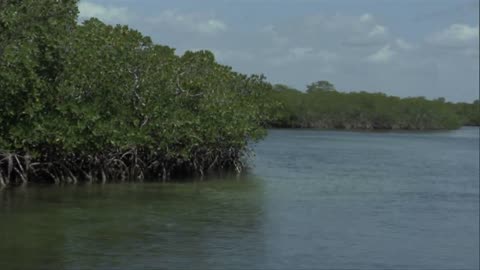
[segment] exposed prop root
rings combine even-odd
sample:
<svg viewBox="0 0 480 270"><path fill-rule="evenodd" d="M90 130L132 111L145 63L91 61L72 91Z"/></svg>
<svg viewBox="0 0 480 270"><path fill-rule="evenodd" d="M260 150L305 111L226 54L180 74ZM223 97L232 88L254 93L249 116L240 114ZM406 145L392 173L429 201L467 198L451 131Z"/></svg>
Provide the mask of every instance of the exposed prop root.
<svg viewBox="0 0 480 270"><path fill-rule="evenodd" d="M166 182L173 177L180 177L198 175L202 179L209 172L217 170L235 170L239 175L245 166L241 160L246 149L238 149L230 148L226 151L206 151L199 149L195 152L194 157L186 160L178 157L166 157L160 153L156 153L134 148L127 151L115 151L94 155L64 154L48 155L33 157L26 153L0 152L0 186L20 185L32 182L45 182L59 184L65 183L74 184L81 182L95 183L120 182L129 182L149 180L154 180Z"/></svg>

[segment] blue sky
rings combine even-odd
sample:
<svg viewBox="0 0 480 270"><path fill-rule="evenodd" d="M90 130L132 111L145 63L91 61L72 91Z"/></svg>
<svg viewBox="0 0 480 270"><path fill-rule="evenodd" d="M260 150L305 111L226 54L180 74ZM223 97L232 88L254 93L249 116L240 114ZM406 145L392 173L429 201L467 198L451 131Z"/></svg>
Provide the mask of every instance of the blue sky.
<svg viewBox="0 0 480 270"><path fill-rule="evenodd" d="M319 80L330 80L342 91L361 91L380 92L400 96L425 96L429 98L444 97L452 101L471 101L479 98L479 0L269 0L161 0L80 0L80 18L96 17L110 24L127 24L152 37L155 42L176 48L179 55L187 50L207 49L214 52L218 61L244 73L264 73L271 83L283 83L303 90L307 84Z"/></svg>

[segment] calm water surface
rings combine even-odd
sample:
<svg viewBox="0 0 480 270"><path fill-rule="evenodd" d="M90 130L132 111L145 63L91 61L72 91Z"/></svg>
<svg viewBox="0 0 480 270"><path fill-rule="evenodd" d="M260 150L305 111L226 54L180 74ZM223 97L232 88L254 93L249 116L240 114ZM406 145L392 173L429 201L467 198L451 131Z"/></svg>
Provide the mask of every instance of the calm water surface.
<svg viewBox="0 0 480 270"><path fill-rule="evenodd" d="M30 187L0 191L0 269L287 269L479 269L479 128L464 128L456 131L417 133L388 132L384 133L301 130L271 130L267 139L254 146L256 154L250 175L242 177L218 177L209 181L181 184L120 184L60 187Z"/></svg>

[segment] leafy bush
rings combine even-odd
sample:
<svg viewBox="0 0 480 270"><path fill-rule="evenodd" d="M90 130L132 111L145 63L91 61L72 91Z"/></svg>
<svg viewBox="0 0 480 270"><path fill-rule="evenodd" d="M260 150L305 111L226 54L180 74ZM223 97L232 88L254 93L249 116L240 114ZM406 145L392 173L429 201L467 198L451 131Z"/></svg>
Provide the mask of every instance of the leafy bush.
<svg viewBox="0 0 480 270"><path fill-rule="evenodd" d="M263 76L248 76L233 72L231 68L216 63L213 54L207 51L187 52L181 56L175 55L174 49L154 44L150 38L125 26L109 26L94 18L77 25L77 3L73 0L29 0L23 1L3 0L0 6L0 184L14 184L31 181L65 182L87 181L162 179L195 173L202 174L209 170L225 168L243 169L242 158L247 152L247 143L251 140L259 140L265 133L264 127L271 106L266 97L271 88Z"/></svg>

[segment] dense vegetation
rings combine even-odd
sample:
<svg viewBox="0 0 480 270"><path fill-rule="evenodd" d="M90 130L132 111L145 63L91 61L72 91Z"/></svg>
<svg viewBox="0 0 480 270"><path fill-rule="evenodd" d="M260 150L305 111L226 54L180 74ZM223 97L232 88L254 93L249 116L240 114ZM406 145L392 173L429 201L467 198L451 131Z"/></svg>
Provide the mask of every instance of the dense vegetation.
<svg viewBox="0 0 480 270"><path fill-rule="evenodd" d="M340 129L396 129L415 130L438 129L454 129L464 125L480 125L480 113L478 100L471 104L465 103L456 104L447 102L442 98L434 100L428 100L422 97L416 97L402 98L386 95L382 93L352 92L348 93L336 91L334 85L327 81L320 81L307 86L306 92L302 92L284 85L275 85L272 98L277 101L280 105L276 112L276 119L271 124L276 127L292 127L301 128L306 127Z"/></svg>
<svg viewBox="0 0 480 270"><path fill-rule="evenodd" d="M456 113L459 117L462 124L468 126L480 126L480 101L476 100L472 103L463 103L465 102L460 103L452 104L454 103L449 103L450 106L454 109Z"/></svg>
<svg viewBox="0 0 480 270"><path fill-rule="evenodd" d="M94 18L77 24L77 0L0 0L0 185L12 185L32 181L58 182L163 179L185 174L203 174L209 170L225 168L242 169L242 158L247 152L247 142L263 137L269 101L264 98L271 87L262 76L246 76L232 71L229 67L217 64L212 53L207 51L187 52L181 56L176 56L171 48L154 44L149 38L125 26L109 26Z"/></svg>
<svg viewBox="0 0 480 270"><path fill-rule="evenodd" d="M248 152L248 143L265 135L264 126L285 127L308 127L354 129L453 129L465 124L480 125L479 103L447 103L443 99L405 98L392 97L379 93L338 93L332 83L322 81L308 85L306 93L281 85L271 86L263 76L248 76L234 72L229 67L216 63L213 54L207 51L190 52L178 57L172 48L154 44L151 39L126 26L109 26L94 18L79 24L77 16L77 0L0 0L0 185L12 185L29 182L128 181L148 179L167 179L177 176L196 174L202 175L210 170L227 169L243 170L243 158Z"/></svg>

